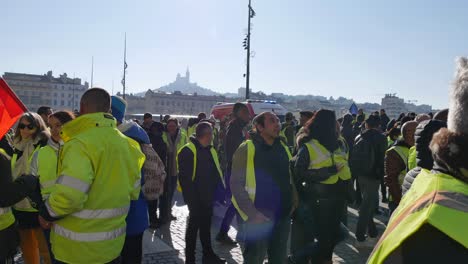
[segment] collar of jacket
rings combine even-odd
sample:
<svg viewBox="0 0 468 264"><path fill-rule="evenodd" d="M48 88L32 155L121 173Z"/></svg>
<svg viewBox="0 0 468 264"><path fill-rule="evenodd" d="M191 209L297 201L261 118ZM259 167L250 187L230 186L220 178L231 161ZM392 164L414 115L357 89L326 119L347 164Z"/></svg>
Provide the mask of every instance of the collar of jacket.
<svg viewBox="0 0 468 264"><path fill-rule="evenodd" d="M241 128L242 130L248 123L243 121L243 120L239 118L235 118L237 119L234 119L230 122L229 127L233 126L237 126Z"/></svg>
<svg viewBox="0 0 468 264"><path fill-rule="evenodd" d="M256 132L252 130L253 131L249 131L250 138L253 142L262 146L269 147L270 147L281 142L281 141L280 137L277 137L272 145L267 144L261 135Z"/></svg>
<svg viewBox="0 0 468 264"><path fill-rule="evenodd" d="M197 138L193 136L190 136L190 141L194 144L197 149L200 148L202 148L211 149L212 145L209 145L205 147L202 146Z"/></svg>
<svg viewBox="0 0 468 264"><path fill-rule="evenodd" d="M395 142L394 146L398 146L407 147L408 149L412 147L406 143L403 139L399 139Z"/></svg>
<svg viewBox="0 0 468 264"><path fill-rule="evenodd" d="M62 140L59 142L55 142L52 138L53 137L49 138L49 139L47 143L50 147L56 151L58 151L61 146L62 144L63 146L63 142Z"/></svg>
<svg viewBox="0 0 468 264"><path fill-rule="evenodd" d="M116 128L117 124L115 118L111 114L107 113L99 112L101 113L95 113L82 115L64 125L61 132L61 136L64 142L68 141L77 135L92 128L99 127L111 127Z"/></svg>

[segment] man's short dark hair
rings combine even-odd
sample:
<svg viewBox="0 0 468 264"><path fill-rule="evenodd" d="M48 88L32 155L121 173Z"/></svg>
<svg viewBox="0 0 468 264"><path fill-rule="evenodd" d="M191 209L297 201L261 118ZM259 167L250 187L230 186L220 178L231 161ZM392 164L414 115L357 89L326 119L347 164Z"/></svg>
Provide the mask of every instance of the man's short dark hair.
<svg viewBox="0 0 468 264"><path fill-rule="evenodd" d="M381 120L379 116L377 115L371 115L367 118L366 123L367 124L369 128L376 128L380 126L380 122Z"/></svg>
<svg viewBox="0 0 468 264"><path fill-rule="evenodd" d="M235 117L238 117L239 114L242 109L248 109L246 105L242 103L238 102L239 103L235 103L233 107L233 113Z"/></svg>
<svg viewBox="0 0 468 264"><path fill-rule="evenodd" d="M200 112L197 117L198 117L199 120L206 119L206 113L202 112Z"/></svg>
<svg viewBox="0 0 468 264"><path fill-rule="evenodd" d="M40 106L37 111L37 114L42 115L48 115L51 110L51 107L47 106Z"/></svg>
<svg viewBox="0 0 468 264"><path fill-rule="evenodd" d="M87 112L90 113L95 113L100 112L109 113L111 108L111 98L108 92L105 90L101 88L91 88L85 92L81 98L80 104L86 107Z"/></svg>
<svg viewBox="0 0 468 264"><path fill-rule="evenodd" d="M146 113L145 113L143 117L144 119L151 118L152 118L152 114L148 112Z"/></svg>
<svg viewBox="0 0 468 264"><path fill-rule="evenodd" d="M199 138L207 134L207 133L211 133L213 128L211 124L207 122L199 122L197 126L195 132L197 138Z"/></svg>
<svg viewBox="0 0 468 264"><path fill-rule="evenodd" d="M309 119L313 117L314 113L311 111L301 111L300 114L300 116L303 116Z"/></svg>

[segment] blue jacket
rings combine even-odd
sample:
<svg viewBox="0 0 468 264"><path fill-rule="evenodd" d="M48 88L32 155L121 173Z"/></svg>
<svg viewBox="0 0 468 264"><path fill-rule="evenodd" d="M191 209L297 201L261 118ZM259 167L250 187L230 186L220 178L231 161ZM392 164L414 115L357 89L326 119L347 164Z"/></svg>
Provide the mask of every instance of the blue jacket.
<svg viewBox="0 0 468 264"><path fill-rule="evenodd" d="M130 207L128 215L126 219L127 223L127 227L126 232L128 236L137 235L142 233L149 227L147 207L147 202L141 191L138 200L131 201ZM151 144L148 136L144 129L137 124L133 122L128 122L120 125L118 128L123 134L133 139L141 144ZM143 187L144 181L144 176L142 171L141 184Z"/></svg>

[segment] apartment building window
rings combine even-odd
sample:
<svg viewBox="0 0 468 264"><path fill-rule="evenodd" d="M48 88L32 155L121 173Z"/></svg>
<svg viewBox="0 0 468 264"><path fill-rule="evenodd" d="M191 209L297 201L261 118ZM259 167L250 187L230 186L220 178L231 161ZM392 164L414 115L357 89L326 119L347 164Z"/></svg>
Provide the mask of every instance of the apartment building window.
<svg viewBox="0 0 468 264"><path fill-rule="evenodd" d="M65 97L64 93L62 93L61 96L63 99Z"/></svg>
<svg viewBox="0 0 468 264"><path fill-rule="evenodd" d="M53 100L53 105L56 106L57 106L57 100Z"/></svg>
<svg viewBox="0 0 468 264"><path fill-rule="evenodd" d="M64 106L64 100L61 100L61 106Z"/></svg>

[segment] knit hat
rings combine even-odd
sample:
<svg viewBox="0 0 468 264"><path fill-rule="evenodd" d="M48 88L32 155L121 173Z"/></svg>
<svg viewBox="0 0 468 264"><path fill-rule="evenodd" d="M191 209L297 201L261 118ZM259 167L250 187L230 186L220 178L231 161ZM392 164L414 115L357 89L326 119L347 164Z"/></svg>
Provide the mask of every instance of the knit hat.
<svg viewBox="0 0 468 264"><path fill-rule="evenodd" d="M127 105L126 101L122 98L117 96L111 96L111 105L112 115L116 118L117 122L122 123L124 118Z"/></svg>
<svg viewBox="0 0 468 264"><path fill-rule="evenodd" d="M450 99L448 119L448 129L452 132L468 135L468 68L468 58L464 57L458 58L458 66L456 72L452 90L450 95Z"/></svg>

